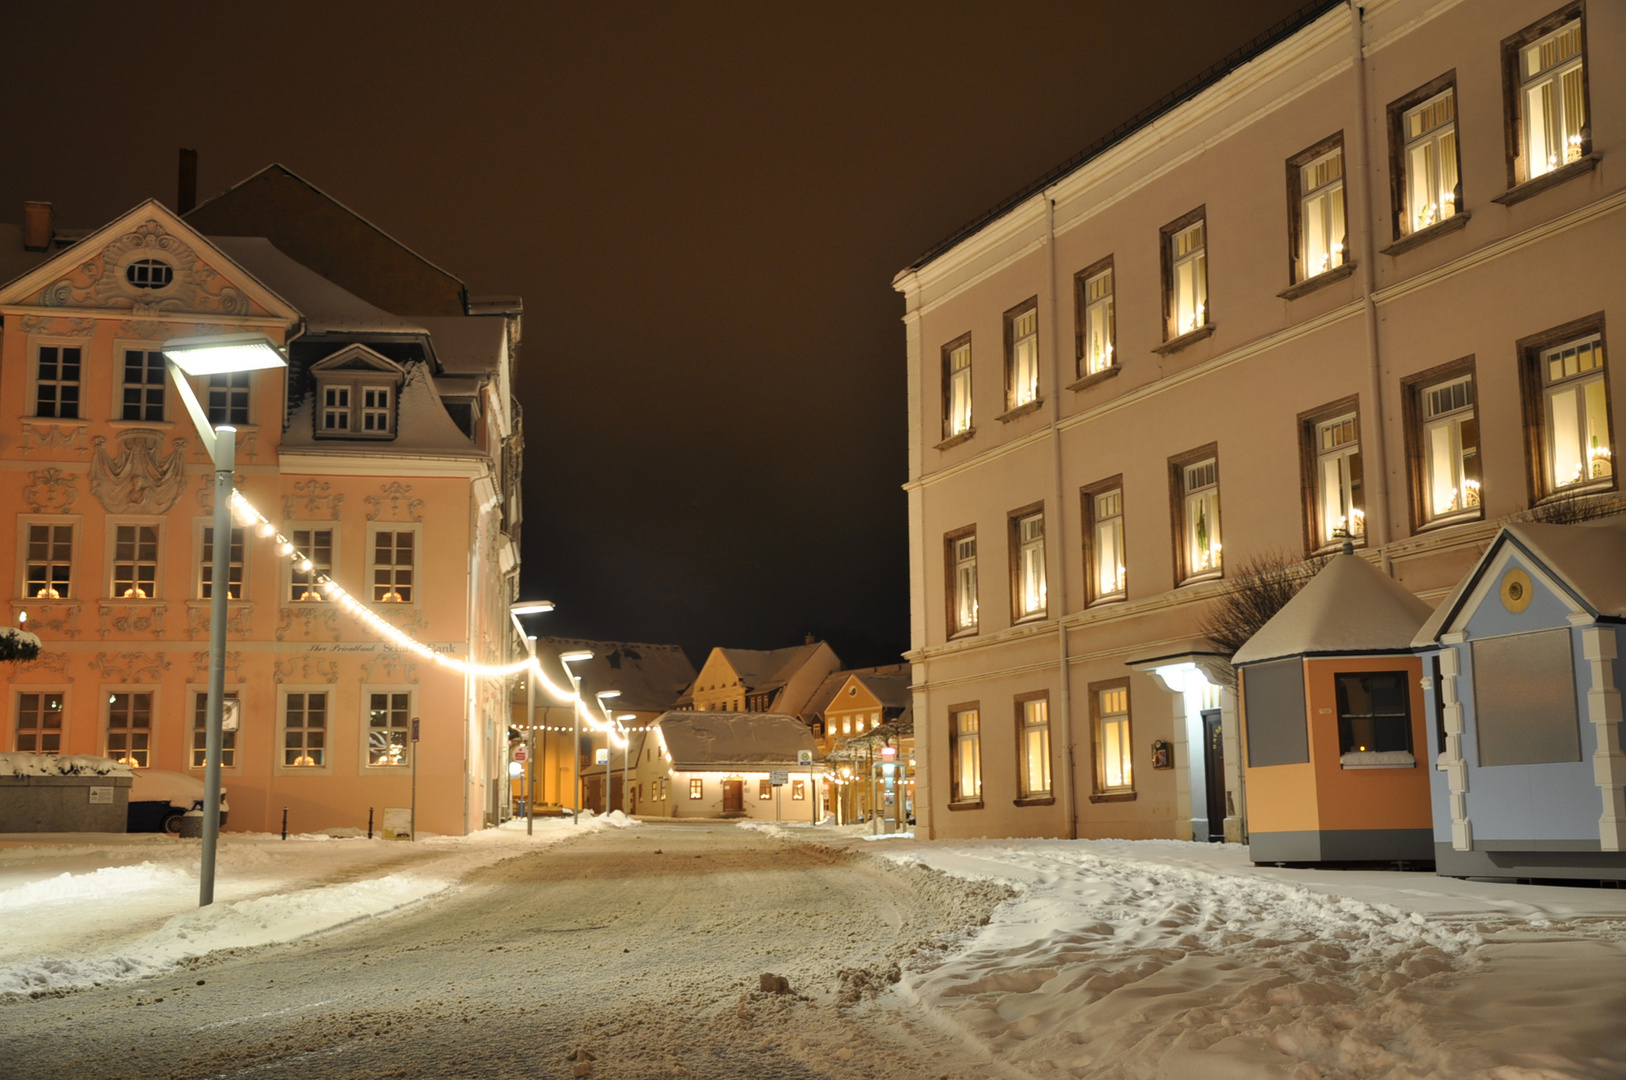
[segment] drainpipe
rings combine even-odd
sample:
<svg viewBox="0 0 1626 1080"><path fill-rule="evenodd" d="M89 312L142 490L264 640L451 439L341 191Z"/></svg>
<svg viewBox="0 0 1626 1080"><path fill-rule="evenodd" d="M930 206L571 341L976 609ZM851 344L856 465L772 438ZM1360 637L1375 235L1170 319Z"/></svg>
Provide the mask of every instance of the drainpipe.
<svg viewBox="0 0 1626 1080"><path fill-rule="evenodd" d="M1389 515L1389 482L1378 315L1374 296L1376 262L1375 223L1377 219L1373 204L1377 187L1371 177L1368 97L1364 51L1364 9L1354 0L1350 0L1354 69L1358 119L1355 141L1358 174L1361 182L1360 220L1362 229L1360 270L1365 321L1368 384L1367 390L1372 438L1365 441L1374 467L1367 481L1372 485L1367 501L1366 530L1368 545L1376 539L1383 571L1393 577L1393 565L1386 546L1391 538Z"/></svg>
<svg viewBox="0 0 1626 1080"><path fill-rule="evenodd" d="M1045 192L1047 264L1047 286L1048 334L1052 385L1050 415L1050 442L1052 450L1052 481L1056 544L1046 543L1046 579L1055 583L1054 589L1047 586L1047 612L1054 612L1057 640L1058 688L1057 715L1063 753L1061 767L1063 781L1060 785L1062 813L1071 839L1078 838L1078 825L1070 696L1070 670L1067 632L1064 619L1068 609L1064 552L1074 550L1066 541L1063 523L1067 518L1065 510L1059 424L1063 385L1058 308L1054 217L1055 201ZM1053 575L1049 572L1052 565L1063 571Z"/></svg>

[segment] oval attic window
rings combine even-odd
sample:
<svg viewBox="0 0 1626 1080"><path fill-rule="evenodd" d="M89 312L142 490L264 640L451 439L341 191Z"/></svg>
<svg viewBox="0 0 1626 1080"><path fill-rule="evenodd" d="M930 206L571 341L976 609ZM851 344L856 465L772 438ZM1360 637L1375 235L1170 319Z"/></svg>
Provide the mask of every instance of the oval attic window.
<svg viewBox="0 0 1626 1080"><path fill-rule="evenodd" d="M173 279L173 269L166 263L151 258L133 261L126 269L126 277L129 284L137 288L148 289L160 289L169 286Z"/></svg>

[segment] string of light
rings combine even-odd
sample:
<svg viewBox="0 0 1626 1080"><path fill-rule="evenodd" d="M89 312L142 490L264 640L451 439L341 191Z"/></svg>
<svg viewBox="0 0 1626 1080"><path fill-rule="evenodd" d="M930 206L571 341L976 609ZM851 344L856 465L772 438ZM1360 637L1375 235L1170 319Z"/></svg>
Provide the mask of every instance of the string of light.
<svg viewBox="0 0 1626 1080"><path fill-rule="evenodd" d="M404 650L458 673L477 677L504 678L530 670L555 700L571 703L584 722L595 730L605 733L616 750L626 747L626 729L607 717L595 717L574 687L561 687L550 678L536 657L530 656L509 664L490 665L462 659L443 653L394 626L326 574L315 571L314 562L285 535L238 490L234 489L231 495L232 508L239 523L275 545L278 555L286 559L301 574L313 575L314 584L328 600L375 635Z"/></svg>

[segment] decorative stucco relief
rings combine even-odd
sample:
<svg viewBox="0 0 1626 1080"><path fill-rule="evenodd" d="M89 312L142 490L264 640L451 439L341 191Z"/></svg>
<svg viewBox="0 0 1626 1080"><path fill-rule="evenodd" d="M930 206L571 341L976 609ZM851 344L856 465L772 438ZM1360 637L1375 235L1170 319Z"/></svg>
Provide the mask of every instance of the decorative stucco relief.
<svg viewBox="0 0 1626 1080"><path fill-rule="evenodd" d="M24 418L22 422L22 452L26 456L36 451L71 451L83 459L89 448L86 439L86 426L82 423L69 422L64 424Z"/></svg>
<svg viewBox="0 0 1626 1080"><path fill-rule="evenodd" d="M188 635L193 638L206 637L209 633L211 609L209 601L197 601L188 606ZM252 605L238 603L230 607L227 622L227 632L246 638L249 633Z"/></svg>
<svg viewBox="0 0 1626 1080"><path fill-rule="evenodd" d="M160 639L164 632L164 623L168 610L167 605L137 605L123 604L116 602L101 602L98 606L100 621L99 635L105 640L110 633L150 635Z"/></svg>
<svg viewBox="0 0 1626 1080"><path fill-rule="evenodd" d="M163 433L151 429L133 428L117 433L118 449L116 456L106 453L107 438L98 435L92 440L95 450L90 471L90 489L109 513L163 514L172 507L186 484L184 458L186 439L176 439L170 452L162 457Z"/></svg>
<svg viewBox="0 0 1626 1080"><path fill-rule="evenodd" d="M81 605L78 601L45 601L36 599L27 601L13 602L14 620L16 612L25 611L29 614L27 624L30 631L44 631L70 639L77 639L80 633L77 622Z"/></svg>
<svg viewBox="0 0 1626 1080"><path fill-rule="evenodd" d="M340 510L345 497L342 493L331 494L331 484L315 479L293 483L293 495L283 495L283 515L285 519L320 519L339 520Z"/></svg>
<svg viewBox="0 0 1626 1080"><path fill-rule="evenodd" d="M94 332L96 320L88 318L74 318L33 315L23 315L19 325L24 334L36 334L63 337L90 337Z"/></svg>
<svg viewBox="0 0 1626 1080"><path fill-rule="evenodd" d="M81 478L76 474L52 467L29 473L30 483L23 491L23 499L31 512L39 514L57 514L70 512L78 497L77 481Z"/></svg>
<svg viewBox="0 0 1626 1080"><path fill-rule="evenodd" d="M397 652L384 652L363 664L363 683L387 684L392 683L406 683L415 684L419 682L416 665L407 660L404 654Z"/></svg>
<svg viewBox="0 0 1626 1080"><path fill-rule="evenodd" d="M379 495L365 496L364 501L369 508L367 515L369 521L387 520L392 521L408 520L416 522L422 522L423 499L411 497L411 486L396 480L381 486Z"/></svg>
<svg viewBox="0 0 1626 1080"><path fill-rule="evenodd" d="M71 683L75 680L68 674L69 666L67 655L43 650L35 660L17 663L16 668L18 679L38 679L42 681Z"/></svg>
<svg viewBox="0 0 1626 1080"><path fill-rule="evenodd" d="M334 685L338 681L339 669L338 661L318 659L307 654L276 661L274 667L273 678L276 683L304 683L323 682Z"/></svg>
<svg viewBox="0 0 1626 1080"><path fill-rule="evenodd" d="M37 301L45 307L88 307L128 311L137 318L156 319L178 312L212 312L235 318L250 314L252 306L246 295L226 281L181 239L168 233L158 221L150 219L109 243L101 252L42 290ZM141 288L128 281L125 271L134 261L156 259L168 266L173 277L161 287Z"/></svg>
<svg viewBox="0 0 1626 1080"><path fill-rule="evenodd" d="M189 682L207 685L210 666L209 659L210 655L208 651L197 651L192 653L192 672ZM240 677L238 671L241 659L241 652L228 650L224 655L224 667L225 679L227 683L240 682Z"/></svg>
<svg viewBox="0 0 1626 1080"><path fill-rule="evenodd" d="M314 606L279 609L279 624L274 633L275 639L279 641L288 640L290 636L307 640L335 641L339 639L338 624L338 611L331 605Z"/></svg>
<svg viewBox="0 0 1626 1080"><path fill-rule="evenodd" d="M124 683L136 683L159 682L172 665L165 652L121 652L115 653L98 653L89 665L100 675L103 682Z"/></svg>

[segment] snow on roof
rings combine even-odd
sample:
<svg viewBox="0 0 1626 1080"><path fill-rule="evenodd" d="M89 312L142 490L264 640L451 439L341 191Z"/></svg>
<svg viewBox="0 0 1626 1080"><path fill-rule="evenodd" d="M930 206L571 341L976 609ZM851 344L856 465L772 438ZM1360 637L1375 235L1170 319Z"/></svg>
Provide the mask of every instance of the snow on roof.
<svg viewBox="0 0 1626 1080"><path fill-rule="evenodd" d="M409 319L389 313L354 295L315 271L293 259L263 237L208 237L209 241L302 313L306 319L308 332L383 330L402 333L426 333L421 320Z"/></svg>
<svg viewBox="0 0 1626 1080"><path fill-rule="evenodd" d="M503 316L470 315L466 316L420 316L415 320L431 333L435 355L444 373L453 376L464 376L494 374L498 371L505 344L506 320Z"/></svg>
<svg viewBox="0 0 1626 1080"><path fill-rule="evenodd" d="M556 654L583 649L593 651L593 659L572 664L573 670L580 676L585 698L605 690L619 690L621 695L610 703L612 711L626 710L663 712L672 708L684 690L696 678L695 668L678 645L626 642L612 642L542 636L537 642L538 653Z"/></svg>
<svg viewBox="0 0 1626 1080"><path fill-rule="evenodd" d="M769 689L783 684L823 646L822 641L769 651L726 648L718 649L740 678L745 687L752 690Z"/></svg>
<svg viewBox="0 0 1626 1080"><path fill-rule="evenodd" d="M291 409L281 445L284 450L316 451L340 455L376 456L382 449L395 454L419 452L452 452L466 454L477 451L472 440L457 427L442 403L424 362L413 362L407 365L406 375L399 392L396 438L387 442L361 440L316 439L314 424L315 394L308 394Z"/></svg>
<svg viewBox="0 0 1626 1080"><path fill-rule="evenodd" d="M1290 656L1409 651L1414 634L1430 615L1430 606L1392 578L1355 554L1334 555L1324 568L1235 654L1231 662L1237 666Z"/></svg>
<svg viewBox="0 0 1626 1080"><path fill-rule="evenodd" d="M1412 646L1420 648L1435 644L1444 626L1455 616L1489 564L1506 542L1511 542L1560 582L1595 617L1626 618L1626 518L1616 518L1570 525L1519 523L1504 526L1472 569L1416 633Z"/></svg>
<svg viewBox="0 0 1626 1080"><path fill-rule="evenodd" d="M867 668L838 670L829 674L810 697L806 709L809 714L823 714L832 704L836 696L849 679L856 676L862 677L866 685L883 705L889 707L908 705L910 700L907 690L909 683L909 669L904 663ZM878 678L888 679L901 676L902 694L898 693L890 681L872 684L870 680Z"/></svg>
<svg viewBox="0 0 1626 1080"><path fill-rule="evenodd" d="M818 758L818 747L810 729L798 718L782 714L742 712L685 712L667 712L656 720L676 771L705 771L727 766L795 766L799 750L810 750Z"/></svg>

